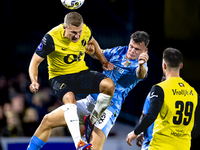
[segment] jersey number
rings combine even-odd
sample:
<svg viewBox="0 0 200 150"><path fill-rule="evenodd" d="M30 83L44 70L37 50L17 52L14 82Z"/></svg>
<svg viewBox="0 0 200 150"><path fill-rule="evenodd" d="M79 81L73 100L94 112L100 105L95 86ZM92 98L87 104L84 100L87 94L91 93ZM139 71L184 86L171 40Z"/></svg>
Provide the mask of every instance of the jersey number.
<svg viewBox="0 0 200 150"><path fill-rule="evenodd" d="M180 125L182 122L183 120L183 125L188 125L190 122L192 117L193 107L193 103L188 101L187 101L184 106L184 102L182 101L176 101L175 106L176 109L178 109L176 112L176 116L173 117L173 123L176 125ZM184 109L185 106L185 110Z"/></svg>

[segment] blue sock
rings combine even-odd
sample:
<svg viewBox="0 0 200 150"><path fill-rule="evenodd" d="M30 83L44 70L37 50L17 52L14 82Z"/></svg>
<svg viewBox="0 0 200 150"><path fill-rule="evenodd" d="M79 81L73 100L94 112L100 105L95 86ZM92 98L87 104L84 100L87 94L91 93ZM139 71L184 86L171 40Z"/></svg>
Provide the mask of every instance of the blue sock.
<svg viewBox="0 0 200 150"><path fill-rule="evenodd" d="M27 150L40 150L46 142L43 141L34 135L31 139L31 140L28 146Z"/></svg>

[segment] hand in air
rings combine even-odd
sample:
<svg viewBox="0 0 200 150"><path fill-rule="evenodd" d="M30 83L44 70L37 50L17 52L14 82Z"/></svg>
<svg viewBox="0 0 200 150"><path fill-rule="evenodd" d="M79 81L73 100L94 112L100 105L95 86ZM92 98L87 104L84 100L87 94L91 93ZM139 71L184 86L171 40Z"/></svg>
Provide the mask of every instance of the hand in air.
<svg viewBox="0 0 200 150"><path fill-rule="evenodd" d="M144 64L148 61L149 57L147 53L148 52L143 52L145 53L141 53L138 59L139 61L139 65L143 65Z"/></svg>

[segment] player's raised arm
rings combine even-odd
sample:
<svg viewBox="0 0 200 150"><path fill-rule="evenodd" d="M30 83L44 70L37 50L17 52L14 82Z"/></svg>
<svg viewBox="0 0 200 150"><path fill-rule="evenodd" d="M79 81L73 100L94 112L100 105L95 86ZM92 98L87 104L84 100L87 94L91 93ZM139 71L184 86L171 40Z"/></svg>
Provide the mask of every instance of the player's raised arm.
<svg viewBox="0 0 200 150"><path fill-rule="evenodd" d="M31 60L29 67L29 74L31 81L31 85L29 86L30 90L32 93L36 93L39 89L38 76L38 68L40 64L40 63L45 59L41 57L35 53L34 54Z"/></svg>
<svg viewBox="0 0 200 150"><path fill-rule="evenodd" d="M89 46L90 44L94 45L95 49L94 55L98 58L102 65L102 68L105 70L110 71L108 70L113 70L114 69L114 65L112 63L108 62L108 61L103 54L101 49L97 41L92 37L90 41L88 42Z"/></svg>
<svg viewBox="0 0 200 150"><path fill-rule="evenodd" d="M138 59L138 63L137 76L139 79L144 79L147 73L147 71L144 65L147 61L148 61L149 57L147 53L148 52L143 52L145 53L141 53Z"/></svg>

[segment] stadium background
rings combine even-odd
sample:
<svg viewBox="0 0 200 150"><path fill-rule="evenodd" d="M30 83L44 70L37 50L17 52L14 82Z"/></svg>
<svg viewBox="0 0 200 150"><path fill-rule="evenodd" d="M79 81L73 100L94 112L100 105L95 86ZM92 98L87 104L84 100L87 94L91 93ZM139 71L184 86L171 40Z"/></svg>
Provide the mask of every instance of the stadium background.
<svg viewBox="0 0 200 150"><path fill-rule="evenodd" d="M181 76L187 81L200 93L200 77L199 72L200 66L199 51L200 29L200 0L195 0L191 1L185 0L122 0L85 0L84 5L76 11L82 14L84 21L93 31L93 35L103 49L118 46L128 45L131 34L135 31L140 30L144 30L150 35L149 54L150 57L148 63L149 70L147 79L136 86L129 94L122 108L118 121L120 121L134 126L137 121L136 119L140 116L145 98L152 86L160 81L162 75L161 60L163 50L167 47L173 47L179 49L183 54L184 60L184 66L181 72ZM0 109L3 110L4 103L14 103L14 98L21 97L24 107L16 109L15 115L17 113L23 125L26 108L32 107L38 112L38 123L43 115L60 104L52 95L48 88L48 74L46 60L39 66L39 75L41 86L41 92L38 97L43 100L38 100L29 92L28 87L30 83L28 75L28 69L29 63L34 52L43 36L47 32L53 27L63 22L64 15L70 11L62 6L60 0L54 1L40 0L28 1L22 0L18 1L10 0L2 1L3 10L2 18L3 20L1 24L2 29L1 33L3 41L1 41L0 70ZM13 134L8 131L2 132L7 124L6 119L10 115L0 114L1 128L1 136L27 136L23 131L19 135L17 132ZM92 59L86 55L86 61L91 70L95 70L102 71L100 62Z"/></svg>

